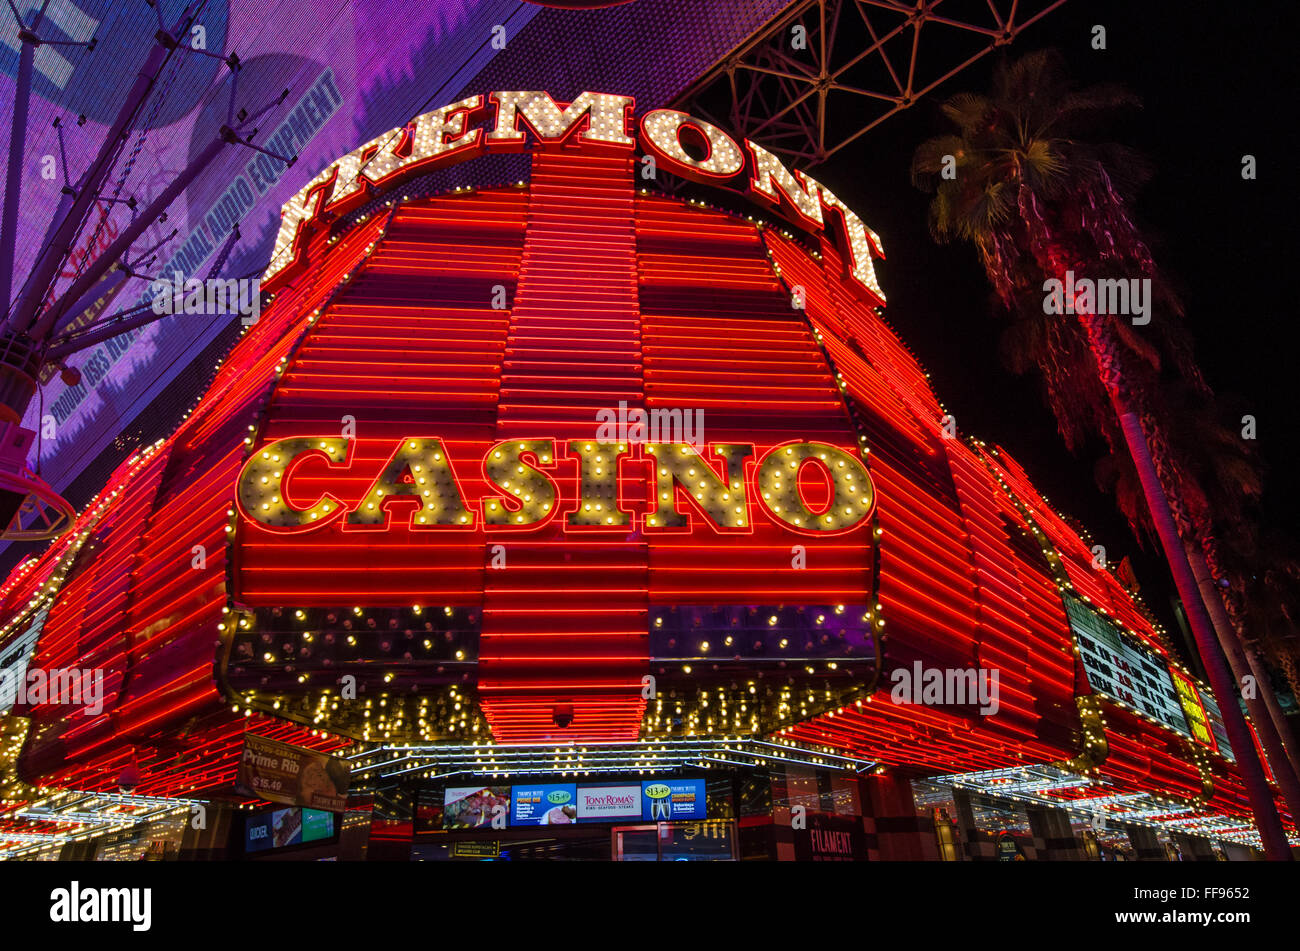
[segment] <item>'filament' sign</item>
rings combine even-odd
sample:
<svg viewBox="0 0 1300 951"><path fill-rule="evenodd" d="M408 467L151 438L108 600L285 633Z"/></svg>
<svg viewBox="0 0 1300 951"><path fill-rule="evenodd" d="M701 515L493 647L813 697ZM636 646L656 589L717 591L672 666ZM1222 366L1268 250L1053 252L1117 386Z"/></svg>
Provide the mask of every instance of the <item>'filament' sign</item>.
<svg viewBox="0 0 1300 951"><path fill-rule="evenodd" d="M818 534L846 532L861 525L871 512L875 494L867 470L855 453L825 443L799 442L772 447L756 461L754 444L712 443L700 451L687 443L617 444L571 439L558 452L555 439L506 440L489 448L481 460L483 481L492 489L473 505L466 499L441 438L411 436L398 442L378 471L357 473L353 458L354 440L340 437L299 437L278 440L250 457L239 477L238 504L243 517L278 533L313 531L332 523L347 531L382 531L404 521L413 530L535 530L560 517L566 529L685 532L700 518L716 532L748 532L754 508L781 528ZM622 489L638 474L644 478L647 504L634 511ZM367 486L360 498L340 499L329 487L336 484L356 484L361 479ZM561 479L558 471L561 461L574 477Z"/></svg>
<svg viewBox="0 0 1300 951"><path fill-rule="evenodd" d="M789 170L774 155L746 138L743 149L721 129L673 109L657 109L643 115L637 128L632 130L633 97L584 92L570 103L557 103L544 91L496 91L487 96L475 95L416 117L405 126L388 131L337 160L314 177L284 205L273 255L261 283L268 291L287 279L301 263L302 240L310 228L324 217L346 213L402 180L491 152L520 152L527 146L526 128L544 148L573 144L598 151L634 152L639 144L660 169L693 181L721 186L744 173L748 162L750 176L745 189L751 198L772 207L784 207L798 226L815 234L825 229L824 210L836 212L853 279L882 306L886 300L875 275L873 257L884 257L879 236L826 187L802 172ZM475 125L491 113L487 126ZM693 157L686 144L704 157Z"/></svg>

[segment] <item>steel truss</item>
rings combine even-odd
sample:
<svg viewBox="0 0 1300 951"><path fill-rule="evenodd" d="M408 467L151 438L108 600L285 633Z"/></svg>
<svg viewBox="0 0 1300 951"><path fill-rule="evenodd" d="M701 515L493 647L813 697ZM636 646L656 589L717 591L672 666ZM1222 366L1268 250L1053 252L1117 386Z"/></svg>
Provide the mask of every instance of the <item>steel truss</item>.
<svg viewBox="0 0 1300 951"><path fill-rule="evenodd" d="M679 97L674 106L809 166L824 162L891 116L915 104L917 100L993 50L1011 43L1023 30L1063 4L1065 0L798 0L782 15L774 19ZM864 48L858 40L855 19L860 20L869 41Z"/></svg>

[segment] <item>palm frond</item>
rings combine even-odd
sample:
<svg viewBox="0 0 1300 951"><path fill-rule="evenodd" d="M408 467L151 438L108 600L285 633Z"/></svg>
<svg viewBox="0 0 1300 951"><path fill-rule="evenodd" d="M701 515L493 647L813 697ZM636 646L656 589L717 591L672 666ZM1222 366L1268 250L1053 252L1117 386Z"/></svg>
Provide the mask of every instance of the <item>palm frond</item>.
<svg viewBox="0 0 1300 951"><path fill-rule="evenodd" d="M945 100L940 107L942 113L964 134L970 134L980 129L986 124L993 109L993 103L987 96L971 93L958 93Z"/></svg>

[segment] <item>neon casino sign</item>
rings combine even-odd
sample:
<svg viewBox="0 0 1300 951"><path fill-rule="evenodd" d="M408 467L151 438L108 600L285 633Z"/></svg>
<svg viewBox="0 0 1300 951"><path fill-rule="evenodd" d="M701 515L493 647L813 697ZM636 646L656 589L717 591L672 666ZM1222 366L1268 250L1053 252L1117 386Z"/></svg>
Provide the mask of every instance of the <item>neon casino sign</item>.
<svg viewBox="0 0 1300 951"><path fill-rule="evenodd" d="M817 535L840 534L858 527L870 516L874 500L873 484L862 461L850 451L819 442L793 442L773 447L756 460L753 444L711 443L699 450L687 443L612 444L592 440L510 439L489 447L481 459L481 474L490 491L472 502L466 499L444 442L440 438L409 437L399 440L378 470L355 471L353 438L327 436L282 438L255 451L240 473L236 502L243 517L276 534L311 532L333 524L346 533L377 532L405 523L414 532L463 531L536 531L559 517L565 530L688 532L698 517L717 533L750 533L755 509L780 528ZM650 504L640 511L625 503L639 468ZM367 484L361 498L343 501L330 489L334 484ZM576 460L571 479L561 476L558 466Z"/></svg>
<svg viewBox="0 0 1300 951"><path fill-rule="evenodd" d="M828 212L834 216L849 262L850 277L881 306L886 301L876 277L873 258L884 258L880 237L826 187L801 171L792 171L761 146L746 138L743 147L719 128L675 109L655 109L633 124L634 97L584 91L570 103L558 103L545 91L499 91L470 97L417 116L404 126L392 129L331 163L284 204L273 254L261 282L264 289L274 291L302 267L304 239L321 221L342 215L372 199L374 194L415 176L490 153L521 152L527 147L526 129L546 149L572 142L591 150L634 153L639 146L661 169L695 182L724 186L748 172L745 193L760 204L785 210L796 225L814 235L825 230ZM703 156L692 156L688 144Z"/></svg>

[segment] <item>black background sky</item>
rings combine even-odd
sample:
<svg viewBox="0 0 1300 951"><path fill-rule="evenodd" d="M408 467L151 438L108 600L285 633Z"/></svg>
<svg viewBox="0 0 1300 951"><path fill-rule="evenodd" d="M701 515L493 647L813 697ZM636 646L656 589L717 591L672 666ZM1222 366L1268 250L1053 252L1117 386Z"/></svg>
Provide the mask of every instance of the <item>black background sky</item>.
<svg viewBox="0 0 1300 951"><path fill-rule="evenodd" d="M1182 293L1199 363L1215 392L1238 401L1258 420L1259 448L1267 469L1266 514L1294 537L1300 517L1293 417L1300 341L1295 322L1297 161L1293 3L1260 1L1219 4L1173 0L1071 0L1023 33L1007 51L1013 57L1035 48L1056 47L1079 83L1119 82L1141 97L1145 108L1115 125L1110 138L1136 146L1154 162L1157 171L1134 207L1162 266ZM999 53L990 54L938 89L918 105L888 120L814 172L881 234L888 259L880 268L891 323L921 360L961 431L1003 445L1021 462L1053 505L1084 522L1113 562L1130 553L1148 603L1173 631L1168 572L1152 552L1142 552L1110 498L1098 490L1092 471L1100 446L1075 456L1066 450L1033 376L1013 376L999 359L998 342L1005 319L993 298L972 246L934 244L925 225L929 197L910 185L909 162L916 144L949 128L939 113L939 102L958 91L987 91ZM1257 180L1241 179L1242 155L1257 156ZM1095 23L1106 27L1106 50L1090 47Z"/></svg>

